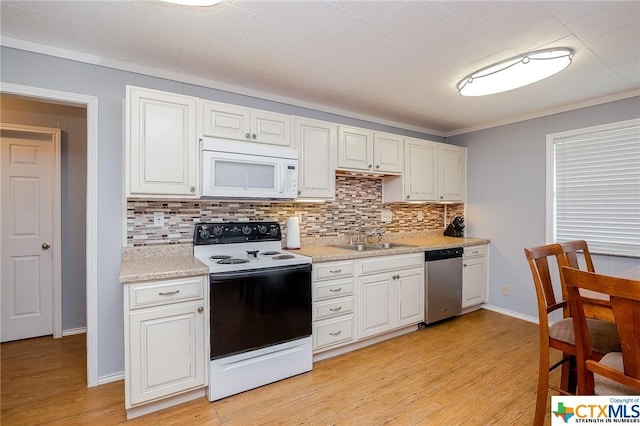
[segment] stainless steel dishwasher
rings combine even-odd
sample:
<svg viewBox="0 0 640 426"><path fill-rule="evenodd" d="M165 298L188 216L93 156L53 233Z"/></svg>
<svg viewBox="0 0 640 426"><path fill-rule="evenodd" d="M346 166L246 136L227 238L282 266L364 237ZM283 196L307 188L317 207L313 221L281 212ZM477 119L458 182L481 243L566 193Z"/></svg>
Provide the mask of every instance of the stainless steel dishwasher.
<svg viewBox="0 0 640 426"><path fill-rule="evenodd" d="M447 249L434 250L425 252L425 323L429 324L434 322L460 314L462 309L462 262L463 248L449 248Z"/></svg>

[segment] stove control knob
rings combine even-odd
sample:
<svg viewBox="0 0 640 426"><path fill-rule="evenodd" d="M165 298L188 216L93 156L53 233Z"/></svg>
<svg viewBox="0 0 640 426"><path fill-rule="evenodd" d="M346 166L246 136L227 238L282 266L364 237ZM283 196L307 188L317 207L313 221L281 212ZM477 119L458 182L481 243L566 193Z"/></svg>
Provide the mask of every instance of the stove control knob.
<svg viewBox="0 0 640 426"><path fill-rule="evenodd" d="M236 233L240 232L240 230L237 226L233 226L233 229L232 227L231 232Z"/></svg>
<svg viewBox="0 0 640 426"><path fill-rule="evenodd" d="M251 233L251 228L249 226L245 225L242 228L242 230L243 234L247 235Z"/></svg>
<svg viewBox="0 0 640 426"><path fill-rule="evenodd" d="M223 228L220 226L214 226L213 229L213 234L217 236L221 235L223 231Z"/></svg>
<svg viewBox="0 0 640 426"><path fill-rule="evenodd" d="M208 239L210 236L210 231L206 228L202 228L199 233L200 238L203 239Z"/></svg>
<svg viewBox="0 0 640 426"><path fill-rule="evenodd" d="M277 233L277 228L273 227L274 228L271 228L269 232L271 236L272 234L274 237Z"/></svg>
<svg viewBox="0 0 640 426"><path fill-rule="evenodd" d="M267 232L267 227L264 225L258 225L257 229L260 234L263 234Z"/></svg>

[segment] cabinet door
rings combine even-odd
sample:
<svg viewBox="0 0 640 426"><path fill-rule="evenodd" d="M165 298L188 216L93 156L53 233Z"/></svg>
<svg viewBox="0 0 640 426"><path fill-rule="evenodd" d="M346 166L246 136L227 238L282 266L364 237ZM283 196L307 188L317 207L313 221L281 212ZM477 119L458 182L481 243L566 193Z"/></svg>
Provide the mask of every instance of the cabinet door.
<svg viewBox="0 0 640 426"><path fill-rule="evenodd" d="M465 180L465 148L448 145L439 145L439 200L444 201L464 201L464 195L466 183Z"/></svg>
<svg viewBox="0 0 640 426"><path fill-rule="evenodd" d="M287 115L261 110L251 110L251 140L255 142L278 145L290 147L291 143L290 133L291 129L291 117Z"/></svg>
<svg viewBox="0 0 640 426"><path fill-rule="evenodd" d="M423 268L403 271L395 275L400 277L396 279L396 284L398 288L397 321L396 327L400 327L418 323L424 321L424 312L425 314L424 304L425 300L424 295L425 291L424 272Z"/></svg>
<svg viewBox="0 0 640 426"><path fill-rule="evenodd" d="M486 301L486 257L474 257L474 258L463 259L463 294L462 307L465 308L471 306L480 304Z"/></svg>
<svg viewBox="0 0 640 426"><path fill-rule="evenodd" d="M295 131L294 144L299 156L299 191L298 195L302 198L333 199L335 195L335 160L337 128L334 124L325 122L300 118L295 118L294 123Z"/></svg>
<svg viewBox="0 0 640 426"><path fill-rule="evenodd" d="M392 281L391 274L382 274L360 279L359 292L360 304L359 317L359 329L358 338L362 338L375 335L389 330L393 327L392 310Z"/></svg>
<svg viewBox="0 0 640 426"><path fill-rule="evenodd" d="M192 97L133 87L127 87L127 135L126 140L127 196L153 195L196 196L198 146L196 138L196 115L197 99Z"/></svg>
<svg viewBox="0 0 640 426"><path fill-rule="evenodd" d="M199 301L133 311L129 315L129 337L130 406L193 388L205 385L205 319L203 301Z"/></svg>
<svg viewBox="0 0 640 426"><path fill-rule="evenodd" d="M437 197L437 143L412 139L405 139L405 158L404 187L405 199L408 201L435 201Z"/></svg>
<svg viewBox="0 0 640 426"><path fill-rule="evenodd" d="M342 168L367 171L373 171L373 132L365 129L353 128L343 126L339 126L338 131L338 157L337 162L338 168Z"/></svg>
<svg viewBox="0 0 640 426"><path fill-rule="evenodd" d="M241 140L250 140L251 131L250 114L250 109L222 103L207 101L202 102L203 118L203 135L208 136Z"/></svg>
<svg viewBox="0 0 640 426"><path fill-rule="evenodd" d="M400 136L386 133L374 132L374 171L379 172L402 173L404 160L404 140L402 136Z"/></svg>

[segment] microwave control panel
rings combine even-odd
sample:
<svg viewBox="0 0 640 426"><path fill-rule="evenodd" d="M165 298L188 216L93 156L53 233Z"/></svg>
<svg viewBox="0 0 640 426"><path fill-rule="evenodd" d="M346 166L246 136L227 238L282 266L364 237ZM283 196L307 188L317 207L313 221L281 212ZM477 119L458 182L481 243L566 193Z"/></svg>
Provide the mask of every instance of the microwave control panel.
<svg viewBox="0 0 640 426"><path fill-rule="evenodd" d="M292 164L286 164L285 187L285 192L290 193L297 194L297 174L296 165Z"/></svg>

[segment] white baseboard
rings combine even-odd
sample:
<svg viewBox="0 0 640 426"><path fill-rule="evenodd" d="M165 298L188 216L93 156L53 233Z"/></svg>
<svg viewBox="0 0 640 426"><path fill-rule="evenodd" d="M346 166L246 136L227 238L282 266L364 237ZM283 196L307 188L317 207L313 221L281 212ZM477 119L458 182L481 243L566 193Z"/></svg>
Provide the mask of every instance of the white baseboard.
<svg viewBox="0 0 640 426"><path fill-rule="evenodd" d="M491 305L487 304L483 304L481 308L519 319L537 324L539 324L538 318L525 315L512 311L501 308Z"/></svg>
<svg viewBox="0 0 640 426"><path fill-rule="evenodd" d="M79 327L81 328L76 328L63 330L62 335L63 337L66 336L81 334L86 334L87 330L87 328L85 327Z"/></svg>
<svg viewBox="0 0 640 426"><path fill-rule="evenodd" d="M119 372L103 376L99 376L98 379L98 385L101 385L121 380L124 380L124 375L125 377L124 371L120 372Z"/></svg>

